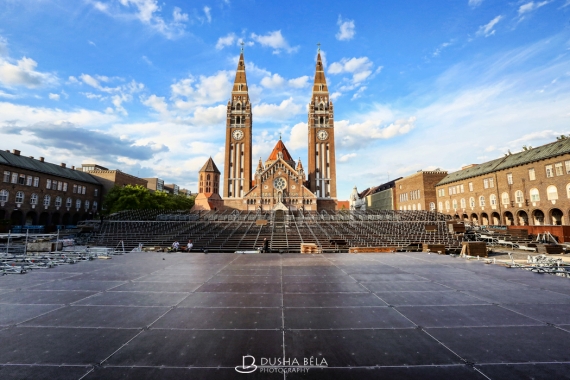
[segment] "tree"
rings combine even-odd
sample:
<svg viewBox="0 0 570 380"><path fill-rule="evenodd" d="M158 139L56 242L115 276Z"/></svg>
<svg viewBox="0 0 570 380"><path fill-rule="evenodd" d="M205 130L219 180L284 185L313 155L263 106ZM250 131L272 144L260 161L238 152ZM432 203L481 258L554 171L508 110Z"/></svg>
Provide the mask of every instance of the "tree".
<svg viewBox="0 0 570 380"><path fill-rule="evenodd" d="M127 185L123 187L116 186L106 195L103 201L103 208L107 214L125 210L150 209L181 210L189 210L194 204L194 198L189 198L178 195L171 195L167 193L158 191L152 192L145 187L138 185Z"/></svg>

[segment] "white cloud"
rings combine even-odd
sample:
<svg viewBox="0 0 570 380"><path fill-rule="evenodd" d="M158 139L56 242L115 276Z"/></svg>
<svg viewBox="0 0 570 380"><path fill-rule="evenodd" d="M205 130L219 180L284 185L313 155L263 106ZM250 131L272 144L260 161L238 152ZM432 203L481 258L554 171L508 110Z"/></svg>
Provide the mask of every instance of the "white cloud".
<svg viewBox="0 0 570 380"><path fill-rule="evenodd" d="M41 86L50 85L57 83L57 77L53 74L36 71L37 62L30 58L25 57L12 63L14 61L8 58L4 59L0 58L0 84L10 87L13 86L24 86L30 88L36 88Z"/></svg>
<svg viewBox="0 0 570 380"><path fill-rule="evenodd" d="M354 58L347 59L349 58L342 58L339 62L335 62L330 65L328 71L329 73L334 75L338 74L347 73L352 74L352 83L359 83L367 79L372 73L373 62L367 57Z"/></svg>
<svg viewBox="0 0 570 380"><path fill-rule="evenodd" d="M338 159L339 162L346 162L353 158L357 156L357 154L355 153L349 153L347 154L341 155Z"/></svg>
<svg viewBox="0 0 570 380"><path fill-rule="evenodd" d="M277 30L272 32L269 32L265 35L258 35L254 33L251 34L251 38L265 47L269 47L273 49L273 53L277 54L284 50L289 53L297 52L298 47L291 47L282 35L281 30Z"/></svg>
<svg viewBox="0 0 570 380"><path fill-rule="evenodd" d="M227 46L232 46L235 42L237 40L237 36L233 33L229 33L228 35L219 38L216 44L216 49L220 50Z"/></svg>
<svg viewBox="0 0 570 380"><path fill-rule="evenodd" d="M453 40L449 40L451 41L445 42L443 43L436 48L432 55L434 57L438 57L444 49L445 49L450 46L456 41Z"/></svg>
<svg viewBox="0 0 570 380"><path fill-rule="evenodd" d="M483 0L469 0L468 3L468 5L474 8L480 6L482 4Z"/></svg>
<svg viewBox="0 0 570 380"><path fill-rule="evenodd" d="M50 97L48 98L52 100L59 101L60 99L60 95L58 94L53 93L49 93L48 97Z"/></svg>
<svg viewBox="0 0 570 380"><path fill-rule="evenodd" d="M169 115L168 106L166 102L164 97L159 97L153 94L147 98L141 100L142 104L143 104L149 107L160 114L164 116L168 116Z"/></svg>
<svg viewBox="0 0 570 380"><path fill-rule="evenodd" d="M264 77L261 81L261 85L264 87L273 89L275 88L282 87L285 83L285 79L278 74L273 74L272 76Z"/></svg>
<svg viewBox="0 0 570 380"><path fill-rule="evenodd" d="M398 119L386 125L383 120L375 117L373 112L373 114L365 116L366 120L359 123L352 123L348 120L335 121L336 142L341 148L352 148L365 146L376 140L389 139L401 135L409 133L414 128L416 120L415 116L404 119Z"/></svg>
<svg viewBox="0 0 570 380"><path fill-rule="evenodd" d="M351 99L352 100L354 100L360 98L362 94L367 88L366 86L361 86L353 95Z"/></svg>
<svg viewBox="0 0 570 380"><path fill-rule="evenodd" d="M133 80L126 84L122 84L115 87L103 86L100 82L107 83L124 80L122 78L114 77L109 77L101 75L97 75L93 76L88 74L81 74L79 77L83 83L100 91L110 95L109 98L114 106L114 109L109 107L106 111L107 113L116 112L125 115L129 114L123 106L123 103L132 101L132 95L141 91L144 89L144 85ZM105 100L108 98L104 96L97 97L96 95L89 93L83 94L89 98L98 98L101 100ZM74 83L78 82L75 77L70 77L70 82Z"/></svg>
<svg viewBox="0 0 570 380"><path fill-rule="evenodd" d="M291 79L288 82L289 86L293 87L294 88L304 88L308 86L309 84L309 76L302 76L297 78Z"/></svg>
<svg viewBox="0 0 570 380"><path fill-rule="evenodd" d="M493 19L488 23L484 25L480 26L476 34L475 35L488 37L495 34L495 30L494 28L498 22L502 20L503 16L499 15Z"/></svg>
<svg viewBox="0 0 570 380"><path fill-rule="evenodd" d="M570 0L566 0L565 4L563 4L561 8L564 8L570 6Z"/></svg>
<svg viewBox="0 0 570 380"><path fill-rule="evenodd" d="M346 41L351 40L354 36L356 32L355 31L355 25L354 20L342 20L341 16L339 16L337 23L339 27L339 32L335 35L336 39L342 41Z"/></svg>
<svg viewBox="0 0 570 380"><path fill-rule="evenodd" d="M206 5L203 9L205 15L208 23L211 23L212 19L211 14L211 8L207 6Z"/></svg>
<svg viewBox="0 0 570 380"><path fill-rule="evenodd" d="M254 106L252 111L254 116L257 120L280 121L288 120L297 115L304 113L305 109L302 105L294 103L292 96L290 98L283 100L279 105L273 104L262 103L258 105Z"/></svg>
<svg viewBox="0 0 570 380"><path fill-rule="evenodd" d="M307 136L308 126L306 122L301 122L294 125L291 129L290 133L289 140L286 144L287 148L292 150L301 149L306 149L307 145Z"/></svg>
<svg viewBox="0 0 570 380"><path fill-rule="evenodd" d="M544 1L531 1L521 5L518 10L519 19L521 20L528 14L535 11L540 8L552 2L552 0L546 0Z"/></svg>
<svg viewBox="0 0 570 380"><path fill-rule="evenodd" d="M172 99L176 107L181 110L189 110L197 106L209 105L228 100L232 87L232 73L228 71L220 71L211 76L204 76L202 75L197 78L193 76L181 80L171 85Z"/></svg>
<svg viewBox="0 0 570 380"><path fill-rule="evenodd" d="M212 107L197 107L194 113L192 120L193 123L198 126L203 126L224 125L226 118L227 107L224 105L219 105Z"/></svg>
<svg viewBox="0 0 570 380"><path fill-rule="evenodd" d="M7 39L1 36L0 37L0 57L9 55L8 54L8 44Z"/></svg>
<svg viewBox="0 0 570 380"><path fill-rule="evenodd" d="M37 107L33 107L24 105L20 105L4 102L0 102L0 123L13 122L24 125L29 125L42 122L56 124L61 124L66 122L81 126L88 126L93 127L107 125L117 120L117 117L113 115L107 115L103 113L86 109L79 109L71 111L64 111L57 108Z"/></svg>
<svg viewBox="0 0 570 380"><path fill-rule="evenodd" d="M188 14L182 12L179 7L174 7L171 20L167 21L161 14L162 9L158 4L158 0L121 0L109 2L90 0L90 2L94 8L112 17L131 19L135 19L146 25L170 39L178 37L184 33L185 25L189 20ZM115 6L118 2L121 6Z"/></svg>

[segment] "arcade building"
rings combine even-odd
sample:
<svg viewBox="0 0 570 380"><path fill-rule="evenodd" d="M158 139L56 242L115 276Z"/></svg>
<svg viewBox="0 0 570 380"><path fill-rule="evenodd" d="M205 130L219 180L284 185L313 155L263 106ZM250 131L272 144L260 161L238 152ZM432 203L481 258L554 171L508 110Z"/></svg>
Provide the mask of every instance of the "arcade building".
<svg viewBox="0 0 570 380"><path fill-rule="evenodd" d="M253 124L252 119L252 106L249 98L244 58L242 50L239 60L232 92L227 107L225 157L223 179L223 196L219 194L219 182L221 174L210 157L199 173L199 191L193 210L224 210L231 209L245 211L269 211L273 210L308 211L335 210L337 201L334 129L334 109L329 94L320 53L318 53L311 99L308 108L308 165L306 173L300 158L296 163L280 138L265 163L260 159L253 174L252 147Z"/></svg>

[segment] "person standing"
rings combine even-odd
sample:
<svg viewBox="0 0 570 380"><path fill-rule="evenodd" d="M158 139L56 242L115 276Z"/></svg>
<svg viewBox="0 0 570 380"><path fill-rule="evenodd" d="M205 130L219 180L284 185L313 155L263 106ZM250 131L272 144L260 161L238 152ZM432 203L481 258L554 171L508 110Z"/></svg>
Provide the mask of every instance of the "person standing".
<svg viewBox="0 0 570 380"><path fill-rule="evenodd" d="M269 243L267 239L268 238L264 238L263 243L263 253L268 253L268 247Z"/></svg>
<svg viewBox="0 0 570 380"><path fill-rule="evenodd" d="M192 240L188 240L187 247L187 252L190 252L193 246Z"/></svg>

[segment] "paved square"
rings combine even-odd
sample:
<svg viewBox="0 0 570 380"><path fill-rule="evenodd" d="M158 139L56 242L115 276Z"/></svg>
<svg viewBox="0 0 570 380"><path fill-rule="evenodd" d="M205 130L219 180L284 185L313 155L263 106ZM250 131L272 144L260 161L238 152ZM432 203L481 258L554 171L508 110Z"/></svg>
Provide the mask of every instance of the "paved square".
<svg viewBox="0 0 570 380"><path fill-rule="evenodd" d="M570 378L570 280L445 256L421 253L278 255L132 253L105 261L101 260L0 277L0 378L5 379L230 379L435 379L452 378L471 379ZM300 368L260 367L283 357L303 365L306 358L310 367L306 372ZM247 354L255 358L258 368L250 374L240 374L236 370Z"/></svg>

